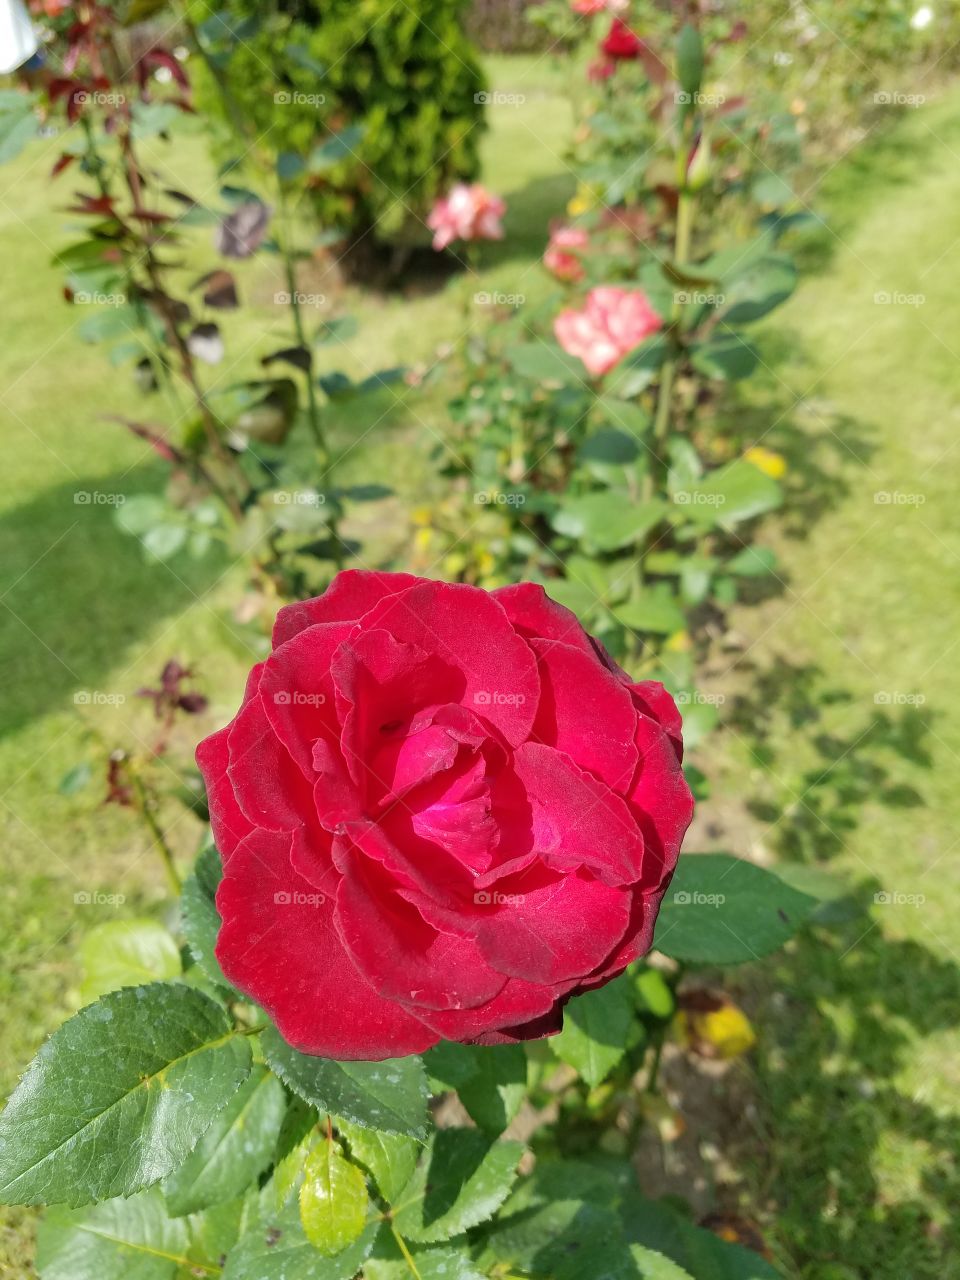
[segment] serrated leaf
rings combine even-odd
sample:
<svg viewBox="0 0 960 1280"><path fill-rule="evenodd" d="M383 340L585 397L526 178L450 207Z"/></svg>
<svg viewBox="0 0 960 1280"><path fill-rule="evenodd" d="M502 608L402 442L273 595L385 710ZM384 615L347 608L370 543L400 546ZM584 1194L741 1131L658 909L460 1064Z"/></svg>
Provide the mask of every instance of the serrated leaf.
<svg viewBox="0 0 960 1280"><path fill-rule="evenodd" d="M796 932L817 905L814 898L787 885L775 874L754 864L723 853L684 855L660 907L654 942L654 947L672 958L688 963L715 964L737 964L761 957L779 948Z"/></svg>
<svg viewBox="0 0 960 1280"><path fill-rule="evenodd" d="M727 528L775 509L783 503L783 493L779 484L742 457L710 473L702 480L688 489L675 492L674 500L685 519Z"/></svg>
<svg viewBox="0 0 960 1280"><path fill-rule="evenodd" d="M630 1254L638 1269L638 1280L694 1280L689 1273L665 1255L641 1245L633 1244L630 1248Z"/></svg>
<svg viewBox="0 0 960 1280"><path fill-rule="evenodd" d="M470 1116L479 1127L494 1136L502 1133L517 1113L525 1094L527 1075L527 1060L522 1045L474 1046L448 1042L442 1042L424 1055L425 1065L432 1078L444 1089L455 1090Z"/></svg>
<svg viewBox="0 0 960 1280"><path fill-rule="evenodd" d="M228 1256L221 1280L353 1280L374 1245L381 1222L375 1219L369 1222L356 1240L336 1257L324 1258L305 1236L300 1220L298 1204L293 1204L278 1216L262 1220L244 1234Z"/></svg>
<svg viewBox="0 0 960 1280"><path fill-rule="evenodd" d="M621 623L636 632L660 635L672 635L686 628L686 617L669 587L655 588L642 591L634 598L616 607L613 613Z"/></svg>
<svg viewBox="0 0 960 1280"><path fill-rule="evenodd" d="M522 1144L510 1141L492 1142L478 1131L470 1129L445 1129L435 1133L416 1172L402 1193L394 1215L395 1226L402 1236L421 1243L435 1243L450 1239L489 1219L504 1201L516 1177L517 1164L523 1151Z"/></svg>
<svg viewBox="0 0 960 1280"><path fill-rule="evenodd" d="M217 1115L187 1159L166 1178L162 1188L169 1211L173 1216L187 1215L240 1196L271 1163L278 1129L286 1111L286 1096L280 1081L259 1063L253 1067L248 1078L226 1106Z"/></svg>
<svg viewBox="0 0 960 1280"><path fill-rule="evenodd" d="M81 1001L86 1004L111 991L125 987L174 978L181 973L180 952L170 932L157 922L146 918L108 922L94 927L85 936L80 947L80 957L85 975L80 990Z"/></svg>
<svg viewBox="0 0 960 1280"><path fill-rule="evenodd" d="M347 1160L333 1141L323 1141L315 1147L306 1160L299 1198L301 1222L305 1235L315 1249L325 1257L335 1257L358 1239L363 1232L369 1200L366 1181L362 1172Z"/></svg>
<svg viewBox="0 0 960 1280"><path fill-rule="evenodd" d="M209 997L182 984L154 984L112 992L70 1018L45 1043L0 1116L0 1203L61 1203L74 1205L136 1192L162 1178L187 1157L205 1128L238 1089L250 1070L250 1043L234 1030L225 1011Z"/></svg>
<svg viewBox="0 0 960 1280"><path fill-rule="evenodd" d="M592 1088L601 1082L625 1054L627 1037L633 1014L633 1004L626 975L622 975L604 986L574 998L565 1006L562 1032L550 1041L551 1047L562 1060L575 1069Z"/></svg>
<svg viewBox="0 0 960 1280"><path fill-rule="evenodd" d="M364 1128L338 1117L335 1121L339 1133L346 1141L352 1159L366 1169L372 1176L382 1197L391 1205L395 1202L413 1174L421 1147L416 1140L404 1135L385 1133Z"/></svg>
<svg viewBox="0 0 960 1280"><path fill-rule="evenodd" d="M43 1280L173 1280L180 1267L189 1268L189 1230L187 1222L168 1218L160 1192L154 1188L127 1199L119 1198L79 1209L57 1206L47 1211L38 1229L36 1263Z"/></svg>
<svg viewBox="0 0 960 1280"><path fill-rule="evenodd" d="M321 1111L341 1116L363 1127L425 1139L428 1132L426 1074L421 1060L415 1056L378 1062L336 1061L301 1054L286 1043L272 1026L263 1035L263 1049L268 1064L292 1090Z"/></svg>

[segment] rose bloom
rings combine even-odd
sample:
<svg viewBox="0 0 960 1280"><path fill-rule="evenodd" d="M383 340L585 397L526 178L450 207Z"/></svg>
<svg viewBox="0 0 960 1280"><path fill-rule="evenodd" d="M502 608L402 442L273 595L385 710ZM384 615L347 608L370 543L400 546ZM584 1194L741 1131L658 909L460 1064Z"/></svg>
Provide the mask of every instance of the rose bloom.
<svg viewBox="0 0 960 1280"><path fill-rule="evenodd" d="M506 210L505 202L485 189L481 184L461 184L454 185L447 196L437 200L427 220L427 226L434 232L433 249L440 251L456 240L470 241L480 239L495 240L503 238L503 230L500 221Z"/></svg>
<svg viewBox="0 0 960 1280"><path fill-rule="evenodd" d="M571 0L570 8L576 13L587 16L596 14L606 10L612 12L620 12L628 7L629 0Z"/></svg>
<svg viewBox="0 0 960 1280"><path fill-rule="evenodd" d="M582 250L588 247L589 239L587 232L582 228L566 226L559 226L552 229L549 242L543 257L544 267L560 280L567 281L576 281L582 279L585 273L584 266L575 250Z"/></svg>
<svg viewBox="0 0 960 1280"><path fill-rule="evenodd" d="M230 724L201 743L196 756L207 786L213 832L224 866L216 903L222 922L215 953L228 980L267 1010L285 1039L302 1052L340 1059L377 1060L421 1051L443 1039L490 1044L540 1037L560 1030L564 1002L611 979L650 948L656 919L693 808L681 767L681 722L674 701L658 682L633 683L570 613L529 583L488 591L404 574L341 571L324 596L280 609L270 656L252 670L239 712Z"/></svg>
<svg viewBox="0 0 960 1280"><path fill-rule="evenodd" d="M602 52L607 58L615 60L634 60L640 57L643 46L642 41L620 17L614 17L607 35L601 43L600 48Z"/></svg>
<svg viewBox="0 0 960 1280"><path fill-rule="evenodd" d="M616 365L622 357L662 327L662 319L651 307L645 293L638 289L627 289L616 286L600 286L590 290L582 310L566 309L557 316L554 323L554 331L560 345L570 354L580 358L590 373L596 376L603 375Z"/></svg>

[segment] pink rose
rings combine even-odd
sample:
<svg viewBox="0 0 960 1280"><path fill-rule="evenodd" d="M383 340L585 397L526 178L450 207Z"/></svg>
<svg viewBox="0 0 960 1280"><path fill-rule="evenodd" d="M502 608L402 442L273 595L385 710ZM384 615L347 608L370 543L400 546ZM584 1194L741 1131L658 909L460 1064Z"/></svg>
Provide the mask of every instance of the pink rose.
<svg viewBox="0 0 960 1280"><path fill-rule="evenodd" d="M571 0L571 8L574 12L586 16L593 15L604 11L617 12L623 11L628 6L629 0Z"/></svg>
<svg viewBox="0 0 960 1280"><path fill-rule="evenodd" d="M583 278L585 269L576 251L586 249L589 243L589 238L586 230L576 227L560 226L552 229L548 246L543 257L544 266L559 280L568 281L577 281Z"/></svg>
<svg viewBox="0 0 960 1280"><path fill-rule="evenodd" d="M446 197L438 198L427 220L427 226L434 232L433 249L440 251L456 240L470 241L479 239L496 240L503 238L503 230L500 221L506 210L504 201L486 190L481 184L455 184Z"/></svg>
<svg viewBox="0 0 960 1280"><path fill-rule="evenodd" d="M566 309L557 316L554 323L554 331L559 343L569 354L579 357L592 375L599 376L609 371L629 352L662 327L661 317L653 310L644 292L638 289L627 289L616 286L601 286L590 290L582 310Z"/></svg>

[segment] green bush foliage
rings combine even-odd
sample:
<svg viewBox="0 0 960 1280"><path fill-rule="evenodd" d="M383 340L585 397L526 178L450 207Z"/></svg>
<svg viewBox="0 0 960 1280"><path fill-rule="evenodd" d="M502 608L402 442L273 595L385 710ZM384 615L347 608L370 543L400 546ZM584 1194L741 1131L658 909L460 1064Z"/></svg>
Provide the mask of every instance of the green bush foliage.
<svg viewBox="0 0 960 1280"><path fill-rule="evenodd" d="M421 221L435 198L455 181L472 179L478 171L478 146L484 123L484 75L463 28L463 0L424 0L413 8L387 0L300 0L266 7L253 0L231 0L215 10L204 0L193 0L189 10L211 73L201 77L197 90L199 111L242 124L254 143L269 134L270 150L305 156L315 153L330 132L352 131L335 153L323 152L310 188L320 222L354 240L376 229L378 239L411 240L423 237Z"/></svg>

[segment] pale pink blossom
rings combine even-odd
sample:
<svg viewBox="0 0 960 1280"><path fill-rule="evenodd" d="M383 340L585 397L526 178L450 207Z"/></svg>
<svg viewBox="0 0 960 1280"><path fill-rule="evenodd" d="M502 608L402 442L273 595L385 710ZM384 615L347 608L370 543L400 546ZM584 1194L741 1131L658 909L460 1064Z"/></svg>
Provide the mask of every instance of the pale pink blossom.
<svg viewBox="0 0 960 1280"><path fill-rule="evenodd" d="M503 238L503 230L500 221L506 210L505 202L485 189L481 184L460 184L453 186L447 195L437 200L427 220L427 226L434 232L433 249L440 251L456 240L470 241L479 239L496 240Z"/></svg>
<svg viewBox="0 0 960 1280"><path fill-rule="evenodd" d="M577 281L582 279L585 273L585 269L577 251L587 248L589 241L588 233L581 227L559 226L552 229L549 242L543 257L544 266L559 280L568 281Z"/></svg>
<svg viewBox="0 0 960 1280"><path fill-rule="evenodd" d="M583 309L566 309L555 318L554 331L559 343L568 353L581 359L590 373L595 376L603 375L616 365L625 355L662 327L662 318L652 309L645 293L638 289L627 289L617 286L599 286L589 291Z"/></svg>
<svg viewBox="0 0 960 1280"><path fill-rule="evenodd" d="M571 0L570 7L576 13L586 16L593 15L607 10L612 13L621 12L628 7L629 0Z"/></svg>

